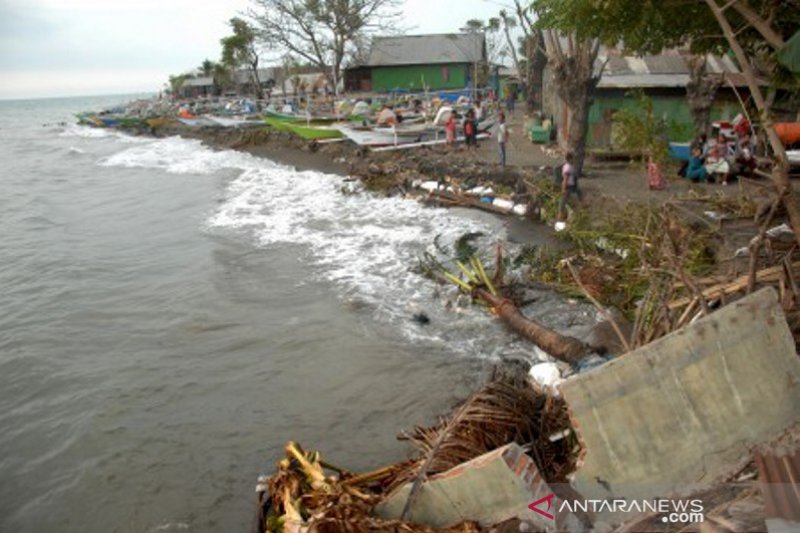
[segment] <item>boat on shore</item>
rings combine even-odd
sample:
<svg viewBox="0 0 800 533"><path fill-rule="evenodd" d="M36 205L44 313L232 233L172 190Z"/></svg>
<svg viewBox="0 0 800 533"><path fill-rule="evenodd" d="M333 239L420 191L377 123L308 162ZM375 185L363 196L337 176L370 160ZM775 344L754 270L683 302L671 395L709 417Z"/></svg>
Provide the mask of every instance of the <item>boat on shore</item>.
<svg viewBox="0 0 800 533"><path fill-rule="evenodd" d="M319 126L309 126L293 123L286 123L285 126L288 131L304 139L309 140L338 139L344 137L343 133L339 130L331 127Z"/></svg>
<svg viewBox="0 0 800 533"><path fill-rule="evenodd" d="M264 117L268 117L274 121L278 121L286 123L293 123L311 125L331 124L338 121L339 117L327 116L316 116L284 113L267 109L264 112Z"/></svg>
<svg viewBox="0 0 800 533"><path fill-rule="evenodd" d="M221 127L228 128L250 127L256 125L260 125L260 122L239 117L225 117L214 115L205 115L206 118Z"/></svg>
<svg viewBox="0 0 800 533"><path fill-rule="evenodd" d="M431 133L424 131L403 131L396 128L376 128L360 126L355 126L348 124L335 124L334 127L350 140L361 146L387 146L413 143L421 141Z"/></svg>
<svg viewBox="0 0 800 533"><path fill-rule="evenodd" d="M205 116L201 116L197 117L191 118L178 117L177 121L186 126L193 127L203 127L216 126L217 124Z"/></svg>

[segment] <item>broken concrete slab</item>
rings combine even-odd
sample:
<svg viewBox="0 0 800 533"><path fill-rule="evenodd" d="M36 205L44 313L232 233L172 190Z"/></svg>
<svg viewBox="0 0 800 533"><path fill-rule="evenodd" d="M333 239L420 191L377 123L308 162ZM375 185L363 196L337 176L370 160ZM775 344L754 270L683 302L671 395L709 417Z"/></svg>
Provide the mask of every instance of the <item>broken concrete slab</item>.
<svg viewBox="0 0 800 533"><path fill-rule="evenodd" d="M539 473L533 461L518 444L512 443L460 465L446 472L431 476L421 486L407 520L413 523L419 523L438 528L445 528L467 520L479 522L483 526L490 526L517 517L544 529L553 526L554 522L528 508L531 503L551 496L552 492ZM388 519L399 519L410 493L412 484L408 483L387 497L376 509L376 515Z"/></svg>
<svg viewBox="0 0 800 533"><path fill-rule="evenodd" d="M633 497L644 498L684 494L693 489L706 487L720 479L749 457L749 450L753 445L768 440L800 420L800 360L775 291L767 288L734 303L691 325L593 370L567 379L560 386L569 407L584 453L574 480L575 489L585 498Z"/></svg>

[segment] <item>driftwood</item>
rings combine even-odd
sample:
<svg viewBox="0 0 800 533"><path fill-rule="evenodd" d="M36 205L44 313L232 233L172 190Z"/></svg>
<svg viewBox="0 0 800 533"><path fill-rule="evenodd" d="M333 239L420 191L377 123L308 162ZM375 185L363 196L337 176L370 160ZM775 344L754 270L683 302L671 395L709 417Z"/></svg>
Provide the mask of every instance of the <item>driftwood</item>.
<svg viewBox="0 0 800 533"><path fill-rule="evenodd" d="M708 299L716 299L732 295L747 290L750 280L750 275L748 274L730 282L716 285L708 288L702 291L702 295ZM783 263L757 271L755 275L755 283L777 283L783 278L785 267ZM694 299L694 297L683 297L669 303L669 309L674 310L690 304ZM800 274L800 261L791 264L791 271L793 275Z"/></svg>

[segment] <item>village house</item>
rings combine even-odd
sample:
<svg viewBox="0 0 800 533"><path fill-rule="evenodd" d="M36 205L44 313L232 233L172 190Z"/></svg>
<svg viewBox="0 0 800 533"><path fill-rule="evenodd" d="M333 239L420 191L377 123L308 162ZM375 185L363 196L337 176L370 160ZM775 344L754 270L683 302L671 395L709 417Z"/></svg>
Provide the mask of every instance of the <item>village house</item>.
<svg viewBox="0 0 800 533"><path fill-rule="evenodd" d="M667 135L671 141L688 141L694 136L694 125L687 99L686 87L690 80L690 73L687 55L677 50L668 50L661 54L638 57L626 56L615 50L601 49L596 68L607 61L593 98L589 116L588 148L606 149L615 147L617 128L613 116L617 111L638 105L636 99L631 97L632 92L640 91L651 99L655 117L665 119L667 124ZM733 86L747 99L748 93L743 75L730 57L708 56L707 68L710 73L725 75L725 81L717 93L711 111L711 120L730 120L740 113L741 107L734 91ZM557 95L551 70L548 66L544 72L543 111L546 117L552 117L558 131L559 139L564 142L569 130L569 118L567 108Z"/></svg>
<svg viewBox="0 0 800 533"><path fill-rule="evenodd" d="M280 97L318 92L323 92L327 82L325 75L316 68L308 66L296 67L270 67L258 69L259 82L263 91ZM223 88L216 87L213 77L199 75L185 80L181 87L180 94L181 98L195 98L219 96ZM254 94L252 74L249 69L237 69L232 73L230 86L224 88L224 94L231 95L250 95Z"/></svg>
<svg viewBox="0 0 800 533"><path fill-rule="evenodd" d="M376 37L373 41L368 60L365 64L347 69L345 75L345 89L349 92L375 92L441 90L456 90L472 86L478 67L486 62L486 46L483 34L476 33L441 34Z"/></svg>

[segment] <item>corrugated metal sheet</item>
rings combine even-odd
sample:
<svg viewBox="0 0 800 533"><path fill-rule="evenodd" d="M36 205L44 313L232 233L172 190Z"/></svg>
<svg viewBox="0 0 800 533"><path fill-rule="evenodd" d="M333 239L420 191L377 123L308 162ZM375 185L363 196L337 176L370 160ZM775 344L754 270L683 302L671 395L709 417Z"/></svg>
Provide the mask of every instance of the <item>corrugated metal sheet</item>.
<svg viewBox="0 0 800 533"><path fill-rule="evenodd" d="M182 86L187 87L194 87L213 86L213 78L209 77L200 77L196 78L187 79Z"/></svg>
<svg viewBox="0 0 800 533"><path fill-rule="evenodd" d="M676 53L668 53L656 56L645 56L643 59L650 74L689 74L689 69L687 64L683 57Z"/></svg>
<svg viewBox="0 0 800 533"><path fill-rule="evenodd" d="M667 50L659 55L651 55L639 57L622 56L614 52L603 49L600 53L595 68L599 68L607 59L605 70L598 86L602 88L643 88L666 87L685 87L690 78L690 71L687 61L686 56L677 50ZM724 73L728 79L736 86L746 86L746 81L734 62L728 56L708 56L707 57L707 66L709 73Z"/></svg>
<svg viewBox="0 0 800 533"><path fill-rule="evenodd" d="M765 502L765 508L767 519L777 519L797 523L800 527L800 450L780 455L773 452L755 454L755 460L760 472L760 483Z"/></svg>
<svg viewBox="0 0 800 533"><path fill-rule="evenodd" d="M484 58L484 38L482 34L474 33L457 33L455 34L440 34L387 37L378 37L373 40L368 66L388 66L429 64L472 63Z"/></svg>
<svg viewBox="0 0 800 533"><path fill-rule="evenodd" d="M690 79L688 74L631 74L627 75L604 75L598 83L598 88L662 88L685 87Z"/></svg>

